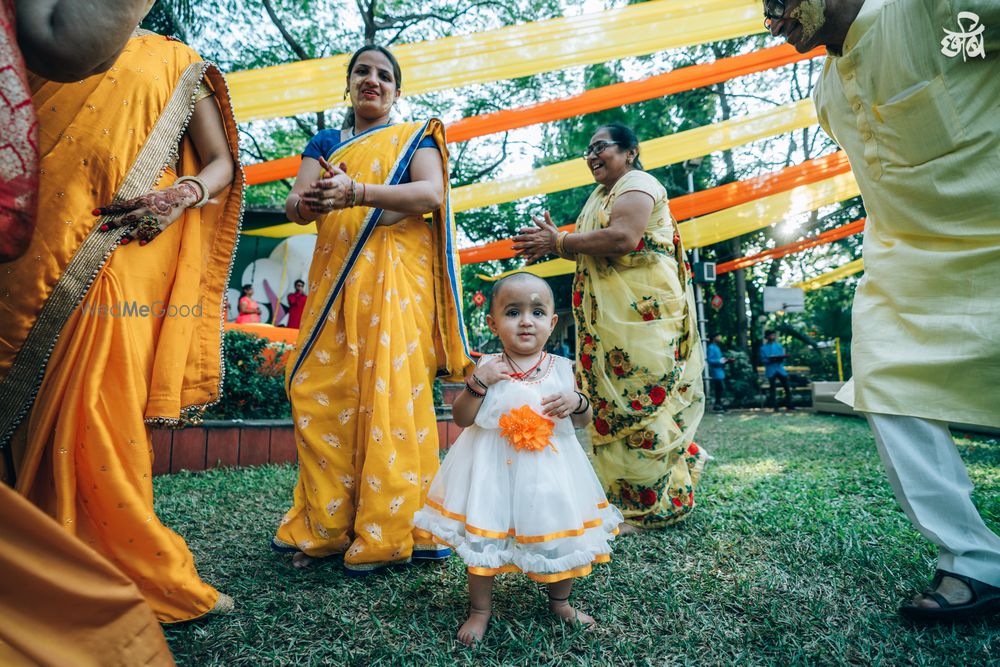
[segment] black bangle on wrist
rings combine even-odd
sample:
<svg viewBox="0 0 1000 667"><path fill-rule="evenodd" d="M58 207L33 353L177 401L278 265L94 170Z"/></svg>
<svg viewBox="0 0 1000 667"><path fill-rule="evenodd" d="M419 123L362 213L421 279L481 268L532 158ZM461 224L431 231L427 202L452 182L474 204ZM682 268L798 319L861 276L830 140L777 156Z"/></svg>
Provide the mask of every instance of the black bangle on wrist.
<svg viewBox="0 0 1000 667"><path fill-rule="evenodd" d="M571 413L574 415L580 415L585 413L590 408L590 404L589 400L585 395L580 392L575 392L580 398L578 408Z"/></svg>

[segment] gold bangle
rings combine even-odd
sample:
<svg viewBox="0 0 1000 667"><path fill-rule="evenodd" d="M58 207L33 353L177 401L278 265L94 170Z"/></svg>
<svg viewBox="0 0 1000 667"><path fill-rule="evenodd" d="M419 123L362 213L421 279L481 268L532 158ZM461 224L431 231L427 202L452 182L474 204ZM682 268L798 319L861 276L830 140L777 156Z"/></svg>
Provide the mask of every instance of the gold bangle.
<svg viewBox="0 0 1000 667"><path fill-rule="evenodd" d="M192 208L201 208L208 202L210 195L208 188L202 179L196 176L180 176L174 183L175 186L185 182L189 182L195 184L201 191L201 198L190 207Z"/></svg>
<svg viewBox="0 0 1000 667"><path fill-rule="evenodd" d="M565 238L568 236L569 232L567 231L563 231L558 233L556 238L555 245L556 254L561 257L566 258L564 247Z"/></svg>

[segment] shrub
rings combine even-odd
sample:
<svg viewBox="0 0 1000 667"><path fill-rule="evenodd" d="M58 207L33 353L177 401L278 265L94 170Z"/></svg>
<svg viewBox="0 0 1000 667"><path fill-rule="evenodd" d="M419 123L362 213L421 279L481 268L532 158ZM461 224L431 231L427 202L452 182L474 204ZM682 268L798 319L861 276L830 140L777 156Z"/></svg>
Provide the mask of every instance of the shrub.
<svg viewBox="0 0 1000 667"><path fill-rule="evenodd" d="M282 343L271 343L266 339L242 331L227 331L224 338L223 358L225 375L221 400L206 411L205 418L216 419L276 419L289 418L291 414L290 404L284 388L284 363L289 349Z"/></svg>

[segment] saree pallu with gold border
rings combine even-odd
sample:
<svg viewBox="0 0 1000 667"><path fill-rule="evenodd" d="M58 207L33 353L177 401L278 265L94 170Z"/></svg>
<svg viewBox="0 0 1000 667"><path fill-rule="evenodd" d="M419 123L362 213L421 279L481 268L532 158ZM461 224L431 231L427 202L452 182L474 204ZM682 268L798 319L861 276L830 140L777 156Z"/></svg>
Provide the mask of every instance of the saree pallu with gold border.
<svg viewBox="0 0 1000 667"><path fill-rule="evenodd" d="M412 215L393 225L376 225L384 211L363 206L333 212L319 221L316 249L309 272L309 291L296 348L286 365L299 459L299 475L292 506L283 519L272 544L277 550L299 551L318 558L342 553L347 570L359 573L410 560L412 555L437 556L445 551L412 525L412 516L420 508L439 465L439 445L432 394L435 375L461 377L469 363L461 306L461 293L448 191L447 152L442 122L435 119L373 129L338 145L328 159L334 164L345 162L349 176L360 182L397 185L406 174L421 139L431 136L440 152L446 192L442 206L428 220Z"/></svg>
<svg viewBox="0 0 1000 667"><path fill-rule="evenodd" d="M34 81L34 100L40 121L41 181L37 230L26 256L0 269L0 406L0 439L5 449L4 473L16 489L111 561L137 584L163 622L186 621L212 610L219 593L200 579L185 541L159 522L153 510L151 424L178 423L186 412L217 400L221 386L222 299L229 275L242 209L242 172L237 168L233 183L202 209L189 209L150 244L119 246L120 231L103 232L91 212L98 206L169 186L181 174L197 174L202 166L185 129L205 85L210 89L221 111L233 158L238 163L237 132L222 74L181 43L149 32L131 39L110 71L73 84Z"/></svg>
<svg viewBox="0 0 1000 667"><path fill-rule="evenodd" d="M670 215L665 189L649 174L637 170L627 172L609 191L601 185L590 196L576 223L576 231L587 232L607 227L616 197L628 191L645 192L655 203L647 228L635 250L621 257L578 256L573 291L573 309L577 330L577 381L594 406L594 420L590 430L593 446L592 462L609 500L618 506L627 521L642 527L661 527L684 519L694 506L694 491L707 455L691 441L705 411L701 375L703 364L689 275L675 222Z"/></svg>

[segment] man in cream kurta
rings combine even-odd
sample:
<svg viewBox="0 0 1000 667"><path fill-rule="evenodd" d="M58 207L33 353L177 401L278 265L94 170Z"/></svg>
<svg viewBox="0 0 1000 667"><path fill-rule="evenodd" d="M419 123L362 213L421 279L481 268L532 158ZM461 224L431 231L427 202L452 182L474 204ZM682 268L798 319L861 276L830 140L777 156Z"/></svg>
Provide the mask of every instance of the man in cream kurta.
<svg viewBox="0 0 1000 667"><path fill-rule="evenodd" d="M896 496L916 528L939 546L939 571L929 593L918 596L900 612L917 619L969 616L1000 611L1000 539L985 526L970 498L972 486L949 433L947 421L1000 427L1000 202L1000 0L793 0L764 2L772 34L783 36L802 53L822 43L830 53L816 87L815 101L821 125L847 153L868 213L864 242L865 274L858 286L853 309L853 379L837 397L867 414Z"/></svg>

